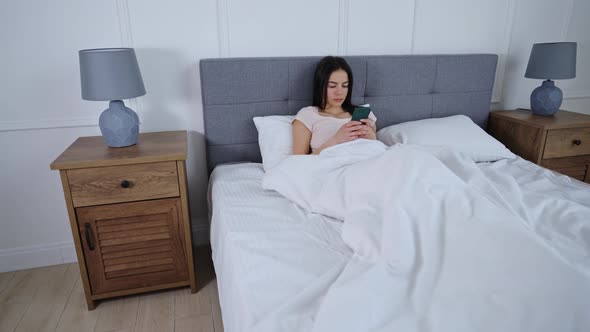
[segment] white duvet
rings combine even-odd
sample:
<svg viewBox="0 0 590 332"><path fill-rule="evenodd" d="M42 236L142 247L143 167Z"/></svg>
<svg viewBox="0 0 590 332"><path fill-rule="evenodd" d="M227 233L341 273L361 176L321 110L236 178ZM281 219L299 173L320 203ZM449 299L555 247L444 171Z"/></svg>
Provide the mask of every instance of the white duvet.
<svg viewBox="0 0 590 332"><path fill-rule="evenodd" d="M327 149L318 156L291 156L266 173L263 179L263 188L275 190L306 210L343 220L342 238L354 253L351 259L334 269L332 276L318 281L317 287L310 285L305 294L289 299L251 327L252 331L570 331L590 331L590 187L581 183L577 195L549 203L545 200L535 200L532 194L524 193L512 177L503 175L493 167L481 168L470 160L445 149L398 145L388 148L379 142L361 139Z"/></svg>

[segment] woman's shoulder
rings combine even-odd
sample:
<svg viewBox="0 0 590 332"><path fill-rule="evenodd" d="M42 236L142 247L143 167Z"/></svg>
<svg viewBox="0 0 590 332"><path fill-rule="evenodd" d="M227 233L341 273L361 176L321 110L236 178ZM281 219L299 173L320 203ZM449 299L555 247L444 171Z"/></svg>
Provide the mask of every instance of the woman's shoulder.
<svg viewBox="0 0 590 332"><path fill-rule="evenodd" d="M318 115L317 111L317 107L313 106L309 106L302 108L297 114L293 120L293 121L297 120L301 122L310 130L312 130L313 126L318 120L319 115Z"/></svg>
<svg viewBox="0 0 590 332"><path fill-rule="evenodd" d="M315 114L318 114L318 108L315 106L306 106L308 107L304 107L298 111L297 115Z"/></svg>

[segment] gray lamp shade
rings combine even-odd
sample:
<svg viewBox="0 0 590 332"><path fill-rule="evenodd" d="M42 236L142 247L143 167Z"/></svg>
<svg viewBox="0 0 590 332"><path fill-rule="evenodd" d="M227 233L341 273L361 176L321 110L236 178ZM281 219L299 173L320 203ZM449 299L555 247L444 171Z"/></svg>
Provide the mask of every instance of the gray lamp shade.
<svg viewBox="0 0 590 332"><path fill-rule="evenodd" d="M576 62L577 42L557 42L555 43L539 43L533 45L525 75L526 78L541 79L568 79L575 78L576 74Z"/></svg>
<svg viewBox="0 0 590 332"><path fill-rule="evenodd" d="M105 48L101 49L79 50L80 71L82 99L87 100L100 101L129 99L144 95L146 93L134 49L130 48Z"/></svg>

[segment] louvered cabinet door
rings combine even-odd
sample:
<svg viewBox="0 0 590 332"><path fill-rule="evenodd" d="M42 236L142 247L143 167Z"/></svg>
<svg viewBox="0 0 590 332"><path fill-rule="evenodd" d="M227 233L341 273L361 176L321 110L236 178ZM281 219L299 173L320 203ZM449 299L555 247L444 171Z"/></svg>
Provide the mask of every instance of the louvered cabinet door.
<svg viewBox="0 0 590 332"><path fill-rule="evenodd" d="M79 230L93 294L98 294L171 283L175 283L189 280L186 259L183 227L179 224L182 219L181 201L177 198L155 200L78 208L76 210Z"/></svg>

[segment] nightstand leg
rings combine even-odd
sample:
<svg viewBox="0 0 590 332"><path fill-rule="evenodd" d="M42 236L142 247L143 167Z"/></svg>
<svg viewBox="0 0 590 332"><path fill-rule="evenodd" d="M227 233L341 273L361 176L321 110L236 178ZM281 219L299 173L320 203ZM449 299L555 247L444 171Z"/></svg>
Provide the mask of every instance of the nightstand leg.
<svg viewBox="0 0 590 332"><path fill-rule="evenodd" d="M185 244L191 290L193 294L197 292L197 288L195 274L195 269L193 253L192 242L191 238L192 238L190 223L190 217L188 199L188 192L185 160L177 161L177 168L179 179L179 187L181 195L181 201L183 221L182 224L184 228Z"/></svg>
<svg viewBox="0 0 590 332"><path fill-rule="evenodd" d="M87 298L86 297L87 306L89 311L94 310L96 307L96 302L94 300Z"/></svg>

